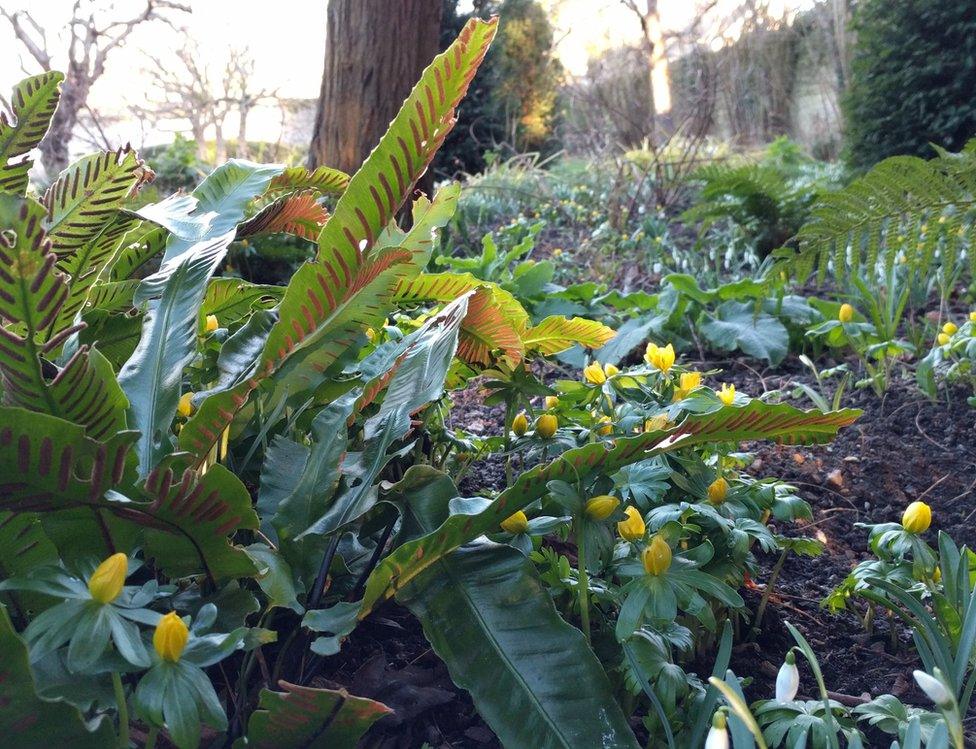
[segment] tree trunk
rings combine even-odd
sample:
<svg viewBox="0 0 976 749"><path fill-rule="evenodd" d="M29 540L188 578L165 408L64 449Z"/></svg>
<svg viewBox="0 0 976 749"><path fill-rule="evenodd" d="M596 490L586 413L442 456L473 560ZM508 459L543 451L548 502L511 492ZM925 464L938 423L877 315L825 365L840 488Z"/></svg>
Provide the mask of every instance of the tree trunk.
<svg viewBox="0 0 976 749"><path fill-rule="evenodd" d="M324 71L309 158L309 167L327 165L352 173L359 167L379 140L423 70L438 51L442 0L328 0Z"/></svg>
<svg viewBox="0 0 976 749"><path fill-rule="evenodd" d="M48 180L52 181L70 164L70 144L80 109L84 106L91 86L83 81L79 81L69 68L69 72L63 84L60 100L47 133L39 145L41 161Z"/></svg>
<svg viewBox="0 0 976 749"><path fill-rule="evenodd" d="M247 129L247 121L250 111L250 105L242 104L239 108L239 123L236 153L237 157L243 159L250 159L250 151L246 133Z"/></svg>

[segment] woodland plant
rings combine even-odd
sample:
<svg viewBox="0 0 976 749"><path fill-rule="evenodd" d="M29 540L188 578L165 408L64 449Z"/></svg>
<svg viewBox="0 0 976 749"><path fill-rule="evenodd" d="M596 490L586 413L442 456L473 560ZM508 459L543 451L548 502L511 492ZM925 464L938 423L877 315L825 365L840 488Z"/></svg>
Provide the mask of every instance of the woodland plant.
<svg viewBox="0 0 976 749"><path fill-rule="evenodd" d="M647 364L624 370L602 365L589 381L538 382L528 365L533 359L603 347L614 332L599 322L526 308L503 285L465 273L427 272L435 233L451 219L460 190L452 184L414 202L410 230L393 220L454 122L454 112L494 35L495 21L472 21L426 71L380 142L355 175L234 160L218 167L191 192L140 205L135 196L154 174L131 149L93 154L68 167L40 200L29 194L27 155L42 137L59 99L61 73L44 73L16 86L12 120L0 118L0 721L12 746L128 747L167 740L176 746L321 747L355 741L391 708L373 700L309 684L363 619L392 597L418 617L432 646L503 743L510 746L637 746L611 677L661 710L648 720L653 731L704 738L712 708L698 721L684 717L717 697L678 666L673 655L718 637L719 619L743 615L740 585L754 546L777 547L766 521L803 516L808 508L786 485L739 476L732 454L744 439L824 443L858 413L805 411L712 389L664 346ZM289 233L316 242L315 254L280 288L219 275L231 246L253 236ZM446 428L447 390L485 374L508 411L504 436L474 439ZM463 496L444 468L470 465L471 455L499 449L537 462L492 496ZM579 564L539 570L525 554L555 557L543 539L560 533L574 540ZM719 656L727 664L732 632L723 628ZM609 643L613 655L605 666L596 655Z"/></svg>

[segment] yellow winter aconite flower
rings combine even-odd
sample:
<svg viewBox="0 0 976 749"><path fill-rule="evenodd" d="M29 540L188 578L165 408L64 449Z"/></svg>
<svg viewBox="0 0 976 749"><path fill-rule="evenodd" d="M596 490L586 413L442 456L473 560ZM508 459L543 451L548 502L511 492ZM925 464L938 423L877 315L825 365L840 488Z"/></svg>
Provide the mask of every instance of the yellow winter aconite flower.
<svg viewBox="0 0 976 749"><path fill-rule="evenodd" d="M558 426L558 420L556 416L551 414L543 414L536 419L535 428L536 433L540 436L547 439L552 437L556 433Z"/></svg>
<svg viewBox="0 0 976 749"><path fill-rule="evenodd" d="M619 368L614 365L608 362L604 367L604 373L607 378L611 377L619 373Z"/></svg>
<svg viewBox="0 0 976 749"><path fill-rule="evenodd" d="M187 626L175 612L170 612L162 617L157 625L153 635L153 645L158 655L164 660L171 662L175 662L179 660L188 641L189 633Z"/></svg>
<svg viewBox="0 0 976 749"><path fill-rule="evenodd" d="M89 579L88 588L92 598L99 603L106 604L115 600L122 591L127 573L128 561L126 554L120 552L112 555L99 564Z"/></svg>
<svg viewBox="0 0 976 749"><path fill-rule="evenodd" d="M838 320L843 323L848 323L852 321L854 314L854 308L849 303L843 303L838 312Z"/></svg>
<svg viewBox="0 0 976 749"><path fill-rule="evenodd" d="M969 314L969 320L973 322L976 322L976 311L971 311Z"/></svg>
<svg viewBox="0 0 976 749"><path fill-rule="evenodd" d="M942 332L950 336L954 334L958 331L958 326L954 323L948 320L942 327Z"/></svg>
<svg viewBox="0 0 976 749"><path fill-rule="evenodd" d="M942 575L940 567L936 566L933 572L932 579L931 577L933 583L937 584L942 580Z"/></svg>
<svg viewBox="0 0 976 749"><path fill-rule="evenodd" d="M603 384L606 380L606 375L603 369L598 362L593 362L585 367L583 370L584 377L589 383L598 385Z"/></svg>
<svg viewBox="0 0 976 749"><path fill-rule="evenodd" d="M524 412L521 412L513 418L512 425L512 431L518 436L524 435L528 429L528 421Z"/></svg>
<svg viewBox="0 0 976 749"><path fill-rule="evenodd" d="M642 555L642 561L645 571L649 574L657 576L665 572L670 568L672 561L672 552L668 543L659 535L655 535L650 544L644 551Z"/></svg>
<svg viewBox="0 0 976 749"><path fill-rule="evenodd" d="M561 248L556 248L552 250L551 255L554 257L560 257L563 251Z"/></svg>
<svg viewBox="0 0 976 749"><path fill-rule="evenodd" d="M668 429L670 422L666 415L662 414L657 415L645 420L644 427L644 432L650 432Z"/></svg>
<svg viewBox="0 0 976 749"><path fill-rule="evenodd" d="M549 410L557 408L559 403L559 398L556 396L546 396L544 400L544 405L545 409Z"/></svg>
<svg viewBox="0 0 976 749"><path fill-rule="evenodd" d="M501 528L505 531L514 535L524 533L528 527L528 519L526 515L523 511L518 511L501 522Z"/></svg>
<svg viewBox="0 0 976 749"><path fill-rule="evenodd" d="M177 411L180 416L187 418L192 415L194 408L192 404L192 399L195 393L187 392L180 397L177 408Z"/></svg>
<svg viewBox="0 0 976 749"><path fill-rule="evenodd" d="M709 485L707 491L708 502L716 506L723 503L727 497L729 486L725 478L720 476Z"/></svg>
<svg viewBox="0 0 976 749"><path fill-rule="evenodd" d="M914 501L905 510L903 514L901 523L904 529L911 533L917 534L925 532L931 526L932 515L931 508L925 503L921 501Z"/></svg>
<svg viewBox="0 0 976 749"><path fill-rule="evenodd" d="M646 349L644 358L647 363L655 367L662 372L666 373L673 366L675 359L675 353L671 342L664 347L659 347L653 343L648 343Z"/></svg>
<svg viewBox="0 0 976 749"><path fill-rule="evenodd" d="M619 534L624 540L632 542L639 540L644 536L646 529L645 523L638 509L632 506L629 506L625 509L626 519L617 523L617 529Z"/></svg>
<svg viewBox="0 0 976 749"><path fill-rule="evenodd" d="M365 332L367 337L370 342L374 342L376 338L376 333L374 329L370 327Z"/></svg>
<svg viewBox="0 0 976 749"><path fill-rule="evenodd" d="M680 400L687 396L691 391L697 388L701 385L701 373L693 371L682 373L679 378L679 385L674 394L674 401Z"/></svg>
<svg viewBox="0 0 976 749"><path fill-rule="evenodd" d="M205 331L208 333L214 332L218 329L219 325L217 317L214 315L207 315L205 322Z"/></svg>
<svg viewBox="0 0 976 749"><path fill-rule="evenodd" d="M598 426L594 430L598 435L603 436L609 435L613 429L612 420L607 416L601 416L597 422Z"/></svg>
<svg viewBox="0 0 976 749"><path fill-rule="evenodd" d="M620 500L610 495L601 495L590 498L585 504L584 509L587 516L591 519L597 521L602 521L609 517L616 510L620 503Z"/></svg>
<svg viewBox="0 0 976 749"><path fill-rule="evenodd" d="M946 345L951 339L950 335L943 332L940 332L937 336L937 343L941 346Z"/></svg>
<svg viewBox="0 0 976 749"><path fill-rule="evenodd" d="M724 405L728 406L733 404L735 398L736 390L734 384L723 383L721 388L717 394L720 400Z"/></svg>

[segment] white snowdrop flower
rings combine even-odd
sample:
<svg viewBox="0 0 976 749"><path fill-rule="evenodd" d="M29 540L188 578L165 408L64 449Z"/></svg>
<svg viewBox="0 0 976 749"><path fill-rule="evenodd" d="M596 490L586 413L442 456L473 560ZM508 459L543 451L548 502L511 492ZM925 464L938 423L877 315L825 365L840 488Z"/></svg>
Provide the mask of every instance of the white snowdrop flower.
<svg viewBox="0 0 976 749"><path fill-rule="evenodd" d="M704 749L729 749L729 739L728 732L726 728L726 718L725 711L721 709L716 711L713 717L711 727L708 732L704 746Z"/></svg>
<svg viewBox="0 0 976 749"><path fill-rule="evenodd" d="M953 696L946 687L942 680L935 677L921 670L914 670L913 675L915 680L918 685L933 702L940 707L950 707L953 702Z"/></svg>
<svg viewBox="0 0 976 749"><path fill-rule="evenodd" d="M776 681L775 694L775 700L782 703L789 702L794 700L798 691L799 685L799 673L795 661L795 655L791 649L787 654L784 662L779 670Z"/></svg>

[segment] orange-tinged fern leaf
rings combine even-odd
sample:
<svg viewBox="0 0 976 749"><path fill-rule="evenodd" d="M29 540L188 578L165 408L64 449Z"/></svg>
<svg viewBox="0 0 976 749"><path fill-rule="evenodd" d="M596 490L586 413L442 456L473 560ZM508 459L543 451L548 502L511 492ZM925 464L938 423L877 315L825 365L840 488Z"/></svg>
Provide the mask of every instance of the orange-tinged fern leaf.
<svg viewBox="0 0 976 749"><path fill-rule="evenodd" d="M316 202L315 193L311 191L303 191L279 198L263 208L258 213L238 227L236 238L240 239L258 234L285 233L291 234L307 240L315 240L328 218L328 214L324 207Z"/></svg>

